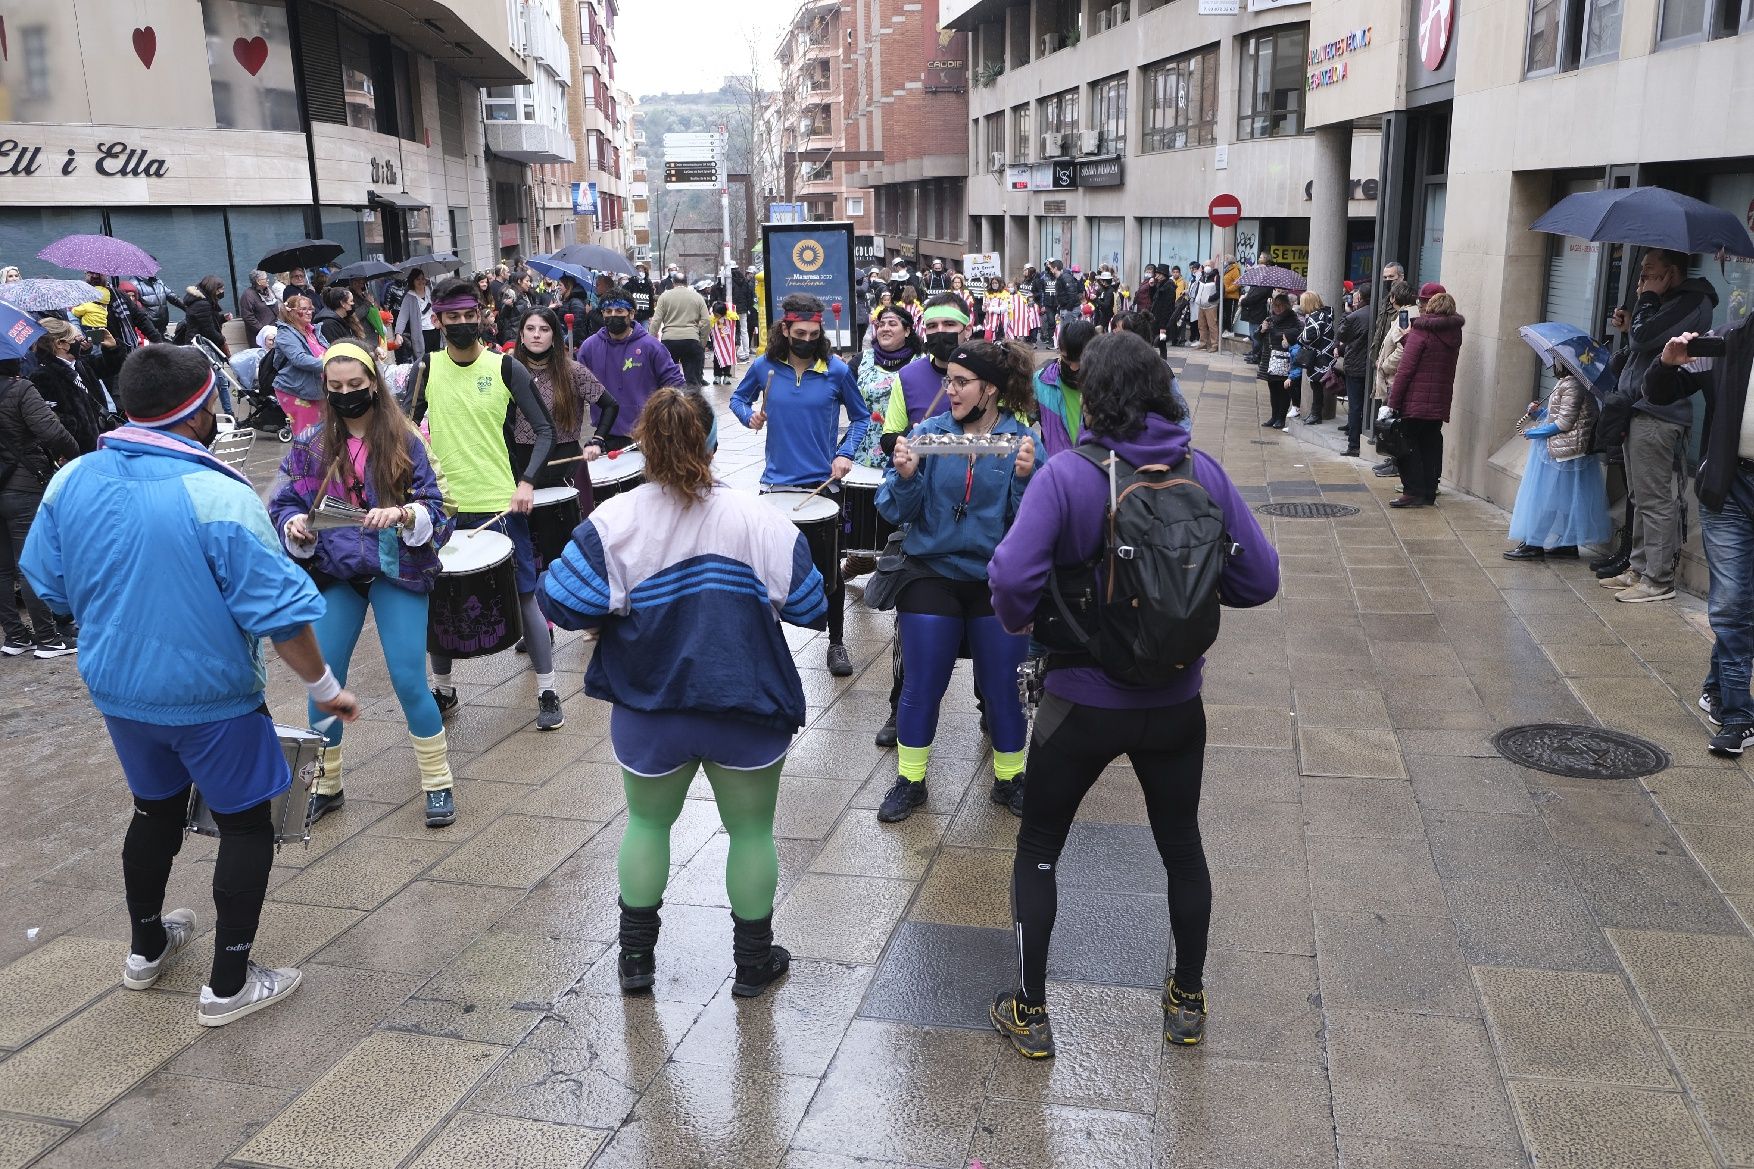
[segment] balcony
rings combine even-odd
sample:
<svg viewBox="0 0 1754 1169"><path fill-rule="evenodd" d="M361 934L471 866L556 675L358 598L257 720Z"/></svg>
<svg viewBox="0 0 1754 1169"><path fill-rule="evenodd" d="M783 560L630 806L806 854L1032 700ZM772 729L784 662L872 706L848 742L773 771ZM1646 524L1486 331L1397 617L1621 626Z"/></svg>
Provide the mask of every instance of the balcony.
<svg viewBox="0 0 1754 1169"><path fill-rule="evenodd" d="M526 164L572 163L575 158L572 140L564 130L538 122L503 120L485 121L486 145L495 155Z"/></svg>

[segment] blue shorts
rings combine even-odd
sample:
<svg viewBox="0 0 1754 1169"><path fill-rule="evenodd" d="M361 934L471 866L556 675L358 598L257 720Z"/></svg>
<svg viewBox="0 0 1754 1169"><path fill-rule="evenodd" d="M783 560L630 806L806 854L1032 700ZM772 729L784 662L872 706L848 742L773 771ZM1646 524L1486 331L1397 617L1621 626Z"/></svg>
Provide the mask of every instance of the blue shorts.
<svg viewBox="0 0 1754 1169"><path fill-rule="evenodd" d="M528 515L513 514L502 517L487 529L507 535L513 542L516 588L520 596L536 593L538 585L538 575ZM459 534L482 525L494 513L459 513L456 517L456 530Z"/></svg>
<svg viewBox="0 0 1754 1169"><path fill-rule="evenodd" d="M164 800L195 785L210 808L221 814L238 813L289 790L292 777L271 719L259 711L225 720L182 726L161 726L105 715L105 721L132 793L143 800Z"/></svg>
<svg viewBox="0 0 1754 1169"><path fill-rule="evenodd" d="M611 708L611 740L618 764L632 774L649 777L665 775L693 762L710 762L731 770L752 771L768 768L784 758L791 743L792 733L728 715L685 711L640 712L619 704Z"/></svg>

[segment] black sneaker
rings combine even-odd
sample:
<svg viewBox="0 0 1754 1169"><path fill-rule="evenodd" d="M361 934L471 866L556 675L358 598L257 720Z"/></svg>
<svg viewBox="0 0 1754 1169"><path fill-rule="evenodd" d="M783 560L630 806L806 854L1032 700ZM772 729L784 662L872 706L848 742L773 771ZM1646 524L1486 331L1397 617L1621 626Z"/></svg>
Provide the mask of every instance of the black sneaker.
<svg viewBox="0 0 1754 1169"><path fill-rule="evenodd" d="M1023 813L1023 804L1026 779L1026 774L1020 772L1011 780L1001 780L995 777L990 790L990 802L1005 807L1016 816L1021 817Z"/></svg>
<svg viewBox="0 0 1754 1169"><path fill-rule="evenodd" d="M539 712L536 726L539 731L550 731L564 726L565 719L558 693L551 690L544 690L539 695Z"/></svg>
<svg viewBox="0 0 1754 1169"><path fill-rule="evenodd" d="M453 789L446 788L426 793L425 825L430 828L449 826L455 821L456 811Z"/></svg>
<svg viewBox="0 0 1754 1169"><path fill-rule="evenodd" d="M1709 749L1712 754L1721 756L1734 757L1742 755L1745 749L1754 744L1754 725L1742 723L1731 723L1723 726L1721 730L1709 740Z"/></svg>
<svg viewBox="0 0 1754 1169"><path fill-rule="evenodd" d="M324 816L333 811L339 810L345 804L344 792L338 791L332 794L315 793L311 796L308 809L307 825L313 825Z"/></svg>
<svg viewBox="0 0 1754 1169"><path fill-rule="evenodd" d="M18 656L31 653L35 647L34 641L27 637L20 637L8 636L0 647L0 654L7 656Z"/></svg>
<svg viewBox="0 0 1754 1169"><path fill-rule="evenodd" d="M826 657L827 667L832 675L838 677L852 676L853 670L849 652L843 644L836 643L829 646Z"/></svg>
<svg viewBox="0 0 1754 1169"><path fill-rule="evenodd" d="M1172 979L1166 985L1160 1002L1165 1016L1165 1040L1173 1044L1191 1046L1201 1042L1207 1015L1207 1005L1204 991L1189 993L1183 992Z"/></svg>
<svg viewBox="0 0 1754 1169"><path fill-rule="evenodd" d="M1398 468L1393 460L1386 460L1373 466L1372 470L1375 477L1390 478L1400 475Z"/></svg>
<svg viewBox="0 0 1754 1169"><path fill-rule="evenodd" d="M1699 709L1704 712L1709 722L1714 726L1723 727L1723 705L1720 695L1702 689L1698 702Z"/></svg>
<svg viewBox="0 0 1754 1169"><path fill-rule="evenodd" d="M653 985L655 978L655 953L649 950L637 953L623 950L618 953L618 977L621 990L626 994L649 990Z"/></svg>
<svg viewBox="0 0 1754 1169"><path fill-rule="evenodd" d="M455 687L446 688L434 686L432 690L432 694L442 718L450 718L461 705Z"/></svg>
<svg viewBox="0 0 1754 1169"><path fill-rule="evenodd" d="M1028 1007L1019 1003L1015 992L1007 992L997 997L990 1010L990 1019L997 1031L1011 1042L1012 1046L1026 1058L1035 1059L1053 1058L1056 1052L1050 1024L1045 1006Z"/></svg>
<svg viewBox="0 0 1754 1169"><path fill-rule="evenodd" d="M790 955L784 946L775 944L770 947L769 956L765 962L753 965L737 965L732 987L733 996L748 998L761 996L769 985L786 975L789 970Z"/></svg>
<svg viewBox="0 0 1754 1169"><path fill-rule="evenodd" d="M874 739L875 746L886 749L895 747L898 740L896 718L893 713L877 733Z"/></svg>
<svg viewBox="0 0 1754 1169"><path fill-rule="evenodd" d="M880 822L891 823L902 821L909 817L914 810L925 803L927 795L925 781L914 782L900 776L885 797L876 815Z"/></svg>
<svg viewBox="0 0 1754 1169"><path fill-rule="evenodd" d="M52 659L71 655L77 652L77 647L71 644L59 636L36 642L34 648L34 656L39 659Z"/></svg>

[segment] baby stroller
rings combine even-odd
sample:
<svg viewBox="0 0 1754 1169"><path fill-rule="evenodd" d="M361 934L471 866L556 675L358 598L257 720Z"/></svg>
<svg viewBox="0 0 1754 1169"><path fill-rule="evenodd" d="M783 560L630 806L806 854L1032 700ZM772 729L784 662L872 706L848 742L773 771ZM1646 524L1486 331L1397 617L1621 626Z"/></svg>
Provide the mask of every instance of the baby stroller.
<svg viewBox="0 0 1754 1169"><path fill-rule="evenodd" d="M238 424L263 433L273 433L281 443L291 442L292 432L289 419L276 399L272 386L273 380L280 367L277 353L271 348L262 354L256 365L253 384L235 368L204 338L197 337L194 343L215 367L216 377L224 377L229 384ZM246 413L243 408L246 403L249 408Z"/></svg>

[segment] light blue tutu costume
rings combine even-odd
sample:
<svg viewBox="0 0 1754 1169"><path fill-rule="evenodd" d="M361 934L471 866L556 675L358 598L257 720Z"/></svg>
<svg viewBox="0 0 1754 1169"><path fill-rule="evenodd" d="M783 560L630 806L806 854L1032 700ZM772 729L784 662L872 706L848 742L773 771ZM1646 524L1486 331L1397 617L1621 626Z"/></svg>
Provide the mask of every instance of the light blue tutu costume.
<svg viewBox="0 0 1754 1169"><path fill-rule="evenodd" d="M1569 377L1573 385L1556 388L1550 406L1566 391L1580 399L1576 410L1559 411L1543 408L1531 415L1540 423L1523 432L1530 441L1525 470L1514 505L1509 536L1527 545L1547 549L1604 543L1611 535L1612 523L1607 510L1605 475L1601 455L1586 453L1558 460L1549 452L1549 442L1555 435L1568 435L1579 426L1592 429L1596 409L1588 391ZM1555 420L1557 413L1569 414L1569 419Z"/></svg>

